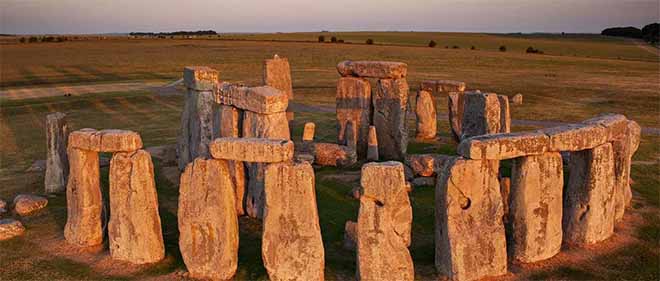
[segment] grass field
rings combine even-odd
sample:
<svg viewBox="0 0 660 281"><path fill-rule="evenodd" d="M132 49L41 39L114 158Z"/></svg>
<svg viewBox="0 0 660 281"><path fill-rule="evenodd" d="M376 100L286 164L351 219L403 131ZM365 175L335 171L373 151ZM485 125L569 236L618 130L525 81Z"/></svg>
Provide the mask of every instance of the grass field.
<svg viewBox="0 0 660 281"><path fill-rule="evenodd" d="M371 59L404 61L410 65L409 80L414 89L422 79L454 79L466 81L470 87L511 95L521 92L525 97L525 105L511 108L514 119L577 121L604 112L623 113L645 126L658 127L660 72L657 59L647 57L648 53L627 42L606 38L570 38L464 34L438 34L438 48L423 47L429 39L426 33L380 33L372 35L375 41L406 46L255 41L181 40L117 40L15 45L1 45L1 87L43 86L74 83L79 84L134 80L178 80L185 65L208 65L219 69L223 80L260 84L262 60L277 53L290 59L297 102L312 105L333 105L337 74L334 68L337 62L346 59ZM45 114L56 111L67 112L72 129L87 127L131 129L140 132L146 146L173 144L176 140L183 100L181 96L161 96L146 92L117 92L68 97L56 97L0 102L0 198L10 200L18 193L42 193L43 175L24 172L34 160L45 158ZM28 279L37 280L95 280L182 279L180 272L185 270L177 246L176 211L178 188L165 178L169 170L156 160L157 187L167 254L165 261L153 266L133 266L113 261L104 253L77 252L63 242L62 228L66 220L66 203L63 195L51 196L48 208L34 216L20 219L28 228L25 236L0 243L0 280ZM568 249L550 261L535 265L512 265L507 279L658 280L659 234L660 137L644 136L632 170L636 203L613 238L589 250ZM355 255L341 248L344 221L356 218L358 203L347 196L359 175L358 167L344 170L325 168L316 170L316 190L326 258L326 280L351 280L355 272ZM433 264L433 187L416 188L412 195L414 216L412 253L418 280L435 279ZM260 222L242 218L237 280L266 279L260 255ZM293 129L295 138L299 140L304 122L313 120L317 125L317 138L326 142L335 140L334 113L297 113ZM235 35L237 39L266 40L315 40L317 34L260 34L253 37ZM426 144L413 142L409 148L410 153L434 152L453 153L455 145L443 143ZM529 42L551 55L526 55L523 50ZM337 37L361 42L360 33L346 33ZM449 40L456 40L462 49L443 49ZM439 126L442 137L448 137L447 123L441 120ZM592 48L599 48L600 58L588 57ZM106 167L102 170L104 190L108 188ZM505 54L496 50L501 43L509 47ZM561 50L576 49L576 55L560 54ZM466 46L480 43L477 50L468 50ZM513 127L514 131L532 128Z"/></svg>

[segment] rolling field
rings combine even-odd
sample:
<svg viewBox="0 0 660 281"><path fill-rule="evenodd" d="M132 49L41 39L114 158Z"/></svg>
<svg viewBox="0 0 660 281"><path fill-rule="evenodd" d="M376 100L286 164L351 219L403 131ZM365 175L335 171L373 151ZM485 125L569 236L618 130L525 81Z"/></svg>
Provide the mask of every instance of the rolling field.
<svg viewBox="0 0 660 281"><path fill-rule="evenodd" d="M185 65L206 65L219 69L223 80L256 85L261 83L261 61L276 54L290 58L296 102L308 105L333 106L337 74L334 65L345 59L395 60L409 63L409 83L414 89L423 79L452 79L466 81L469 87L509 95L524 94L524 105L512 107L512 119L579 121L604 112L622 113L646 127L659 127L660 70L657 57L627 41L598 37L576 37L425 33L341 33L336 36L347 41L363 42L367 37L396 46L376 45L315 43L318 33L231 35L234 40L133 40L121 39L41 44L0 44L0 84L3 88L34 87L144 80L167 83L180 78ZM17 193L43 193L43 174L24 171L36 160L45 158L45 114L56 111L67 112L72 130L85 127L130 129L140 133L146 147L176 143L183 98L179 95L159 95L144 91L94 93L71 97L49 97L0 102L0 199L11 200ZM24 236L0 243L0 280L28 279L35 280L160 280L185 279L183 262L178 251L178 235L176 218L178 186L170 180L172 169L156 160L154 164L167 258L154 266L134 266L110 260L107 253L79 252L63 243L62 231L66 218L65 195L51 196L48 208L33 216L20 219L28 229ZM660 137L644 136L632 168L634 204L610 240L586 250L568 248L552 260L532 265L512 264L506 279L658 280L660 217L658 210L660 203ZM326 280L352 280L355 272L355 257L353 252L342 249L344 221L356 218L359 203L347 195L359 181L359 166L348 169L321 168L316 170L316 191L326 259ZM417 280L434 280L433 253L433 187L415 188L411 196L414 217L412 253ZM264 280L266 276L261 259L260 222L242 217L237 280ZM317 124L317 140L333 142L336 134L334 113L301 112L296 114L293 130L294 141L300 139L304 122L311 121ZM411 142L409 153L454 153L455 145L448 141L447 122L440 120L439 125L441 141L429 143ZM542 49L547 55L524 54L527 45ZM424 47L430 36L437 36L438 48ZM102 169L103 190L108 188L107 167ZM445 45L460 45L461 49L444 49ZM535 128L514 126L513 132ZM499 45L507 45L508 52L498 52ZM446 108L439 107L440 114L446 114ZM479 50L468 50L472 44Z"/></svg>

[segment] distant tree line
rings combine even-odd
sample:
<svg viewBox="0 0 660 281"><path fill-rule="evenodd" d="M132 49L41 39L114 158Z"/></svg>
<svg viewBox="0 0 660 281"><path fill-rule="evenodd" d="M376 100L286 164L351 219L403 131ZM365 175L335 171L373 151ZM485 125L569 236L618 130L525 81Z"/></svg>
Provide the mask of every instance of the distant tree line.
<svg viewBox="0 0 660 281"><path fill-rule="evenodd" d="M151 32L133 32L129 33L129 35L134 36L162 36L160 37L167 36L201 36L214 35L218 35L218 33L212 30L201 30L197 31L185 31L165 32L161 32L157 33Z"/></svg>
<svg viewBox="0 0 660 281"><path fill-rule="evenodd" d="M647 25L640 29L636 27L616 27L604 29L601 33L602 35L620 37L643 39L648 42L653 44L657 44L660 40L660 23L653 23L648 25Z"/></svg>

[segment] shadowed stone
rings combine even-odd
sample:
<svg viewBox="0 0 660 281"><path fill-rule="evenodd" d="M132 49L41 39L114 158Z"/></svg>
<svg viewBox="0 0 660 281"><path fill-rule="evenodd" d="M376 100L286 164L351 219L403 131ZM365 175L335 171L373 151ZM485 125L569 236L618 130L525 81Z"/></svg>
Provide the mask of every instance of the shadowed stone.
<svg viewBox="0 0 660 281"><path fill-rule="evenodd" d="M102 200L100 188L99 157L98 153L94 151L84 150L73 148L69 143L68 154L70 171L67 186L67 221L64 230L64 235L68 243L78 246L84 247L100 245L103 241L103 235L101 223Z"/></svg>
<svg viewBox="0 0 660 281"><path fill-rule="evenodd" d="M462 130L462 126L464 110L464 100L465 92L449 92L448 95L448 106L449 112L448 112L450 127L452 135L456 141L460 141L460 138Z"/></svg>
<svg viewBox="0 0 660 281"><path fill-rule="evenodd" d="M550 138L550 143L547 151L578 151L591 149L604 143L607 142L608 134L605 128L596 124L573 124L540 130Z"/></svg>
<svg viewBox="0 0 660 281"><path fill-rule="evenodd" d="M260 138L239 138L227 137L225 138L218 138L211 143L210 150L214 158L219 159L252 162L271 163L287 161L293 159L294 145L292 141Z"/></svg>
<svg viewBox="0 0 660 281"><path fill-rule="evenodd" d="M418 139L435 139L437 132L437 116L436 112L435 103L430 93L426 91L419 91L417 95L415 113L417 118L416 137Z"/></svg>
<svg viewBox="0 0 660 281"><path fill-rule="evenodd" d="M396 162L386 162L382 163L367 163L362 168L360 206L357 225L357 280L414 280L413 262L407 248L410 244L410 233L412 221L412 210L408 196L408 185L405 180L403 164Z"/></svg>
<svg viewBox="0 0 660 281"><path fill-rule="evenodd" d="M178 214L179 246L183 260L192 278L202 278L218 280L226 280L233 277L237 269L239 237L238 228L238 222L231 178L227 161L214 159L206 160L199 158L188 165L181 176Z"/></svg>
<svg viewBox="0 0 660 281"><path fill-rule="evenodd" d="M405 79L379 79L377 85L373 98L374 112L373 123L376 128L378 141L379 153L380 158L384 160L403 160L406 153L408 142L408 132L406 118L409 86Z"/></svg>
<svg viewBox="0 0 660 281"><path fill-rule="evenodd" d="M545 153L549 144L549 138L541 131L535 131L533 132L528 132L488 135L478 136L463 140L460 144L457 150L458 154L464 157L472 159L502 160L531 155L539 155Z"/></svg>
<svg viewBox="0 0 660 281"><path fill-rule="evenodd" d="M563 233L564 241L573 244L593 244L604 240L613 235L615 214L614 209L615 202L614 193L614 158L611 143L606 143L589 150L581 151L572 153L569 166L570 171L568 184L564 194Z"/></svg>
<svg viewBox="0 0 660 281"><path fill-rule="evenodd" d="M313 142L315 134L315 124L311 122L306 122L308 123L305 123L303 132L302 141L305 142Z"/></svg>
<svg viewBox="0 0 660 281"><path fill-rule="evenodd" d="M378 146L377 134L375 126L369 126L368 142L367 155L367 160L370 161L378 161L379 159Z"/></svg>
<svg viewBox="0 0 660 281"><path fill-rule="evenodd" d="M310 163L291 164L287 163L268 164L265 173L265 192L266 200L262 241L262 257L270 280L324 280L324 251L319 222L316 200L314 171Z"/></svg>
<svg viewBox="0 0 660 281"><path fill-rule="evenodd" d="M435 154L410 154L406 156L406 163L412 170L415 176L427 177L434 176L441 169L444 163L451 157L447 155Z"/></svg>
<svg viewBox="0 0 660 281"><path fill-rule="evenodd" d="M281 58L276 55L271 59L265 59L264 64L263 84L277 89L285 93L290 101L293 99L291 72L289 62L287 58Z"/></svg>
<svg viewBox="0 0 660 281"><path fill-rule="evenodd" d="M262 114L272 114L285 112L288 106L288 98L287 93L273 87L268 86L250 87L240 86L228 83L223 83L214 100L218 103L226 105L231 105L240 109Z"/></svg>
<svg viewBox="0 0 660 281"><path fill-rule="evenodd" d="M15 237L22 235L25 231L24 227L20 221L12 219L2 219L0 222L0 241L8 240Z"/></svg>
<svg viewBox="0 0 660 281"><path fill-rule="evenodd" d="M630 143L629 154L630 152L630 158L632 161L632 157L638 149L640 144L641 138L641 129L640 125L636 122L631 120L628 124L628 136ZM628 183L624 190L624 201L626 207L631 207L632 197L632 191L630 187L630 183L632 180L628 173ZM617 171L625 171L625 169L617 169ZM621 167L626 167L624 162ZM628 172L630 171L630 167L628 165Z"/></svg>
<svg viewBox="0 0 660 281"><path fill-rule="evenodd" d="M211 91L215 90L218 86L219 80L219 73L217 70L204 66L189 66L184 68L184 78L183 78L185 87L192 90L201 91Z"/></svg>
<svg viewBox="0 0 660 281"><path fill-rule="evenodd" d="M503 221L505 224L505 228L509 220L509 202L511 187L511 178L507 177L500 177L499 182L500 180L500 192L502 199L503 209L504 213L503 217ZM509 232L511 231L506 231Z"/></svg>
<svg viewBox="0 0 660 281"><path fill-rule="evenodd" d="M140 150L136 152L122 153L115 153L112 158L109 171L110 195L110 209L111 215L108 225L108 233L110 254L112 258L137 264L154 263L163 259L165 252L158 206L158 198L154 178L153 164L149 153L144 150Z"/></svg>
<svg viewBox="0 0 660 281"><path fill-rule="evenodd" d="M394 79L405 78L407 74L407 64L399 62L375 61L342 61L337 65L337 69L340 75L344 77L351 76L386 79Z"/></svg>
<svg viewBox="0 0 660 281"><path fill-rule="evenodd" d="M342 144L346 143L345 137L347 132L346 126L349 121L353 124L353 130L352 134L356 137L357 145L357 153L360 158L366 157L368 142L368 134L369 126L372 121L372 101L371 86L368 80L360 78L348 77L342 77L337 81L336 104L337 128L337 143Z"/></svg>
<svg viewBox="0 0 660 281"><path fill-rule="evenodd" d="M357 238L357 223L353 221L347 221L345 224L344 234L343 247L344 249L352 251L356 250ZM359 196L356 198L359 199Z"/></svg>
<svg viewBox="0 0 660 281"><path fill-rule="evenodd" d="M551 152L541 155L516 158L512 169L508 225L511 254L513 259L526 263L536 262L550 258L559 253L562 242L562 201L563 179L562 160L560 152Z"/></svg>
<svg viewBox="0 0 660 281"><path fill-rule="evenodd" d="M436 177L417 177L416 179L415 177L411 183L413 187L417 187L430 186L432 187L435 186L436 181Z"/></svg>
<svg viewBox="0 0 660 281"><path fill-rule="evenodd" d="M46 169L44 179L45 192L49 193L58 192L62 192L66 190L66 185L69 169L67 155L68 127L65 114L57 112L47 115L46 120L47 157L46 164Z"/></svg>
<svg viewBox="0 0 660 281"><path fill-rule="evenodd" d="M344 145L349 147L353 149L354 151L357 147L358 142L356 134L355 135L356 130L354 130L354 126L352 121L351 121L346 122L346 123L344 135Z"/></svg>
<svg viewBox="0 0 660 281"><path fill-rule="evenodd" d="M498 94L475 92L467 92L464 96L464 110L462 118L461 132L461 139L488 134L496 134L500 132L501 124L500 125L501 113L501 109Z"/></svg>
<svg viewBox="0 0 660 281"><path fill-rule="evenodd" d="M141 138L139 134L135 132L127 130L107 129L99 131L92 129L87 128L75 131L70 134L68 140L69 146L79 149L100 152L129 152L141 149L143 146Z"/></svg>
<svg viewBox="0 0 660 281"><path fill-rule="evenodd" d="M631 177L630 179L632 156L633 156L638 145L639 137L640 129L636 122L632 121L628 121L626 125L626 130L624 134L615 139L611 142L613 150L614 164L614 181L615 185L614 189L615 205L615 222L621 221L625 212L626 207L630 207L630 202L632 198L632 193L630 185Z"/></svg>
<svg viewBox="0 0 660 281"><path fill-rule="evenodd" d="M216 115L214 125L214 137L232 137L236 138L239 137L242 130L242 120L243 112L233 106L219 105L215 113ZM236 208L238 216L242 216L245 212L243 207L246 187L246 173L243 161L228 161L229 169L234 187L236 198Z"/></svg>
<svg viewBox="0 0 660 281"><path fill-rule="evenodd" d="M498 99L500 106L500 128L499 133L510 133L511 131L511 124L510 111L509 100L507 96L502 95L498 95Z"/></svg>
<svg viewBox="0 0 660 281"><path fill-rule="evenodd" d="M355 149L350 147L331 143L314 143L313 148L314 158L315 164L323 166L344 167L352 165L357 162L357 155Z"/></svg>
<svg viewBox="0 0 660 281"><path fill-rule="evenodd" d="M435 265L438 272L452 280L474 280L482 278L503 275L507 273L507 259L505 233L502 218L503 214L502 201L500 194L500 185L497 177L499 168L499 161L470 160L455 158L446 164L438 178L436 189Z"/></svg>
<svg viewBox="0 0 660 281"><path fill-rule="evenodd" d="M13 205L14 203L14 212L21 216L26 216L34 213L38 211L47 206L48 202L46 198L39 196L27 194L20 194L14 198Z"/></svg>

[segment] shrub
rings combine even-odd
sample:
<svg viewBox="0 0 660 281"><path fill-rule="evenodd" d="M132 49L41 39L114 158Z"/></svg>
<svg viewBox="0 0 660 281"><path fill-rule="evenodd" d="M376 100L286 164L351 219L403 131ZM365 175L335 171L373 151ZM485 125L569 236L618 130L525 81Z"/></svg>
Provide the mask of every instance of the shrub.
<svg viewBox="0 0 660 281"><path fill-rule="evenodd" d="M507 51L507 47L503 45L499 47L499 51L501 52L505 52Z"/></svg>
<svg viewBox="0 0 660 281"><path fill-rule="evenodd" d="M433 40L431 40L428 45L428 46L432 48L436 47L437 43Z"/></svg>
<svg viewBox="0 0 660 281"><path fill-rule="evenodd" d="M536 49L530 46L526 49L526 53L537 54L543 54L544 52L538 49Z"/></svg>
<svg viewBox="0 0 660 281"><path fill-rule="evenodd" d="M334 36L332 36L330 40L331 40L332 43L336 43L337 42L337 38Z"/></svg>
<svg viewBox="0 0 660 281"><path fill-rule="evenodd" d="M33 36L29 38L28 41L30 43L34 43L38 42L38 38Z"/></svg>
<svg viewBox="0 0 660 281"><path fill-rule="evenodd" d="M449 49L449 46L445 46L445 49Z"/></svg>
<svg viewBox="0 0 660 281"><path fill-rule="evenodd" d="M343 39L339 39L338 38L337 43L344 43L344 40Z"/></svg>
<svg viewBox="0 0 660 281"><path fill-rule="evenodd" d="M367 45L373 45L374 43L373 39L367 39L366 42Z"/></svg>
<svg viewBox="0 0 660 281"><path fill-rule="evenodd" d="M20 43L25 43L26 41L27 40L23 37L22 36L19 40Z"/></svg>
<svg viewBox="0 0 660 281"><path fill-rule="evenodd" d="M456 45L452 46L452 49L460 49L460 47Z"/></svg>
<svg viewBox="0 0 660 281"><path fill-rule="evenodd" d="M471 50L476 50L476 47L475 46L471 46Z"/></svg>
<svg viewBox="0 0 660 281"><path fill-rule="evenodd" d="M325 36L321 35L319 36L318 37L318 42L323 43L321 42L325 42Z"/></svg>

